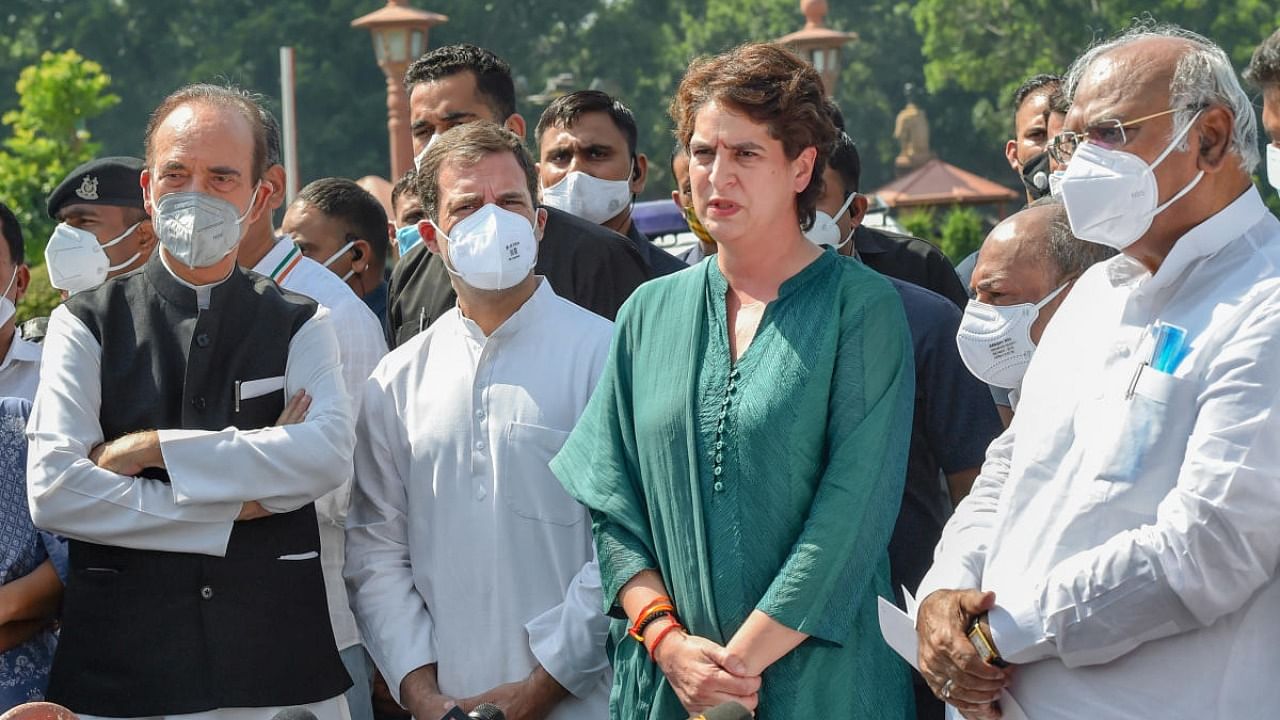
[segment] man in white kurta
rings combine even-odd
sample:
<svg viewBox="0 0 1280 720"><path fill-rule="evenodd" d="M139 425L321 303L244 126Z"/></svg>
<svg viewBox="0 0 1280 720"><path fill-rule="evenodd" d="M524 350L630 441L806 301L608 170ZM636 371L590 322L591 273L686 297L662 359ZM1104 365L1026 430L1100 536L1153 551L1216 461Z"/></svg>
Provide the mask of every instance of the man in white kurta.
<svg viewBox="0 0 1280 720"><path fill-rule="evenodd" d="M612 323L557 296L545 279L532 275L531 258L519 283L508 289L479 290L467 284L468 273L453 277L459 305L383 360L367 385L357 433L356 480L348 523L346 576L356 617L367 647L395 695L417 718L440 717L454 701L467 711L480 702L495 702L512 718L536 716L567 720L606 717L610 679L604 645L607 630L587 511L568 496L548 467L584 408L607 356ZM516 136L493 125L475 123L445 132L424 159L419 182L440 184L424 207L440 229L426 221L419 226L433 252L455 247L446 237L461 219L496 202L541 228L546 216L533 206L532 163ZM484 156L473 164L454 155L463 151Z"/></svg>
<svg viewBox="0 0 1280 720"><path fill-rule="evenodd" d="M950 521L920 591L921 666L931 685L969 717L994 717L983 677L1004 682L1028 716L1036 720L1136 718L1238 718L1271 716L1280 705L1280 685L1272 677L1280 664L1280 442L1280 223L1268 212L1247 174L1257 159L1252 110L1222 52L1205 41L1152 35L1131 37L1080 61L1069 128L1086 135L1112 117L1125 121L1170 108L1191 107L1187 144L1180 146L1172 113L1127 129L1123 148L1151 166L1165 147L1175 148L1155 169L1161 204L1195 181L1194 189L1166 208L1119 256L1086 272L1049 325L1026 376L1022 403L1011 427L992 447L973 490ZM1011 678L1000 678L964 653L963 616L974 616L1004 660L1017 666ZM1185 329L1182 351L1165 356L1153 347L1156 322ZM1076 233L1090 240L1089 203L1067 193L1066 201ZM1226 69L1183 78L1180 92L1169 91L1175 69L1188 53L1197 53L1193 67ZM1239 125L1230 103L1237 101L1250 118ZM1204 104L1194 93L1213 88Z"/></svg>

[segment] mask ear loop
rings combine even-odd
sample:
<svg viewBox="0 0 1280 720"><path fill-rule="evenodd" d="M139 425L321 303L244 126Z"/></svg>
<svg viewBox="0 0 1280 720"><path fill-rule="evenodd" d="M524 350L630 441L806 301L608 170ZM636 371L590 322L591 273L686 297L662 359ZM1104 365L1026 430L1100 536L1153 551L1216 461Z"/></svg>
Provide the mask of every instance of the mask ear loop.
<svg viewBox="0 0 1280 720"><path fill-rule="evenodd" d="M447 246L441 246L440 250L440 254L443 265L450 274L462 280L462 275L455 270L448 255ZM428 219L427 220L445 240L451 242L450 238L434 220Z"/></svg>
<svg viewBox="0 0 1280 720"><path fill-rule="evenodd" d="M1076 279L1073 278L1065 282L1046 296L1046 297L1033 306L1037 312L1049 303L1055 298L1069 285Z"/></svg>
<svg viewBox="0 0 1280 720"><path fill-rule="evenodd" d="M833 219L838 222L838 218L846 214L859 193L855 192L849 194L844 204L837 212ZM857 228L852 227L846 237L834 246L837 251L841 249L851 241L853 235Z"/></svg>
<svg viewBox="0 0 1280 720"><path fill-rule="evenodd" d="M237 218L236 222L237 226L241 225L252 211L255 204L258 191L261 187L262 183L261 179L256 182L251 195L250 203L244 212Z"/></svg>
<svg viewBox="0 0 1280 720"><path fill-rule="evenodd" d="M1192 127L1204 111L1199 109L1186 126L1170 143L1149 167L1153 170L1162 162L1187 135ZM1193 180L1185 186L1166 202L1160 205L1151 212L1151 218L1159 214L1194 189L1203 178L1205 174L1202 169Z"/></svg>
<svg viewBox="0 0 1280 720"><path fill-rule="evenodd" d="M16 281L16 276L19 265L15 264L13 273L9 282L6 286L4 291L0 293L0 297L7 297L8 292L12 289L13 286Z"/></svg>
<svg viewBox="0 0 1280 720"><path fill-rule="evenodd" d="M133 233L141 224L141 220L131 226L118 236L106 243L103 243L99 246L104 250L117 244ZM129 266L141 256L141 252L135 252L130 258L121 263L108 266L108 272L113 272Z"/></svg>

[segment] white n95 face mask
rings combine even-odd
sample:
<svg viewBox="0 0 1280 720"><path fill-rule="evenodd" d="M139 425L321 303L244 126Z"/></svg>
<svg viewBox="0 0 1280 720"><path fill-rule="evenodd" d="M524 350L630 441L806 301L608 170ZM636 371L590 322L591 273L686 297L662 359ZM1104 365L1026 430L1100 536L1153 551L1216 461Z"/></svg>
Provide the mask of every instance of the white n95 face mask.
<svg viewBox="0 0 1280 720"><path fill-rule="evenodd" d="M965 365L976 378L990 385L1005 388L1015 388L1019 386L1035 351L1035 343L1031 340L1030 331L1041 309L1061 293L1068 284L1063 284L1037 303L1027 303L1008 306L995 306L971 300L967 304L956 338L960 356Z"/></svg>
<svg viewBox="0 0 1280 720"><path fill-rule="evenodd" d="M546 205L574 215L595 224L601 224L615 217L631 203L630 180L605 180L574 170L552 186L542 188L542 202Z"/></svg>
<svg viewBox="0 0 1280 720"><path fill-rule="evenodd" d="M832 246L839 250L851 239L856 228L851 228L847 237L841 238L837 218L841 217L847 212L858 193L851 193L834 217L820 210L816 211L814 221L810 229L804 232L805 237L812 243L819 246Z"/></svg>
<svg viewBox="0 0 1280 720"><path fill-rule="evenodd" d="M204 193L188 191L169 193L151 201L154 209L153 224L159 242L174 259L191 268L199 268L213 266L235 250L244 232L243 223L253 209L260 184L259 180L251 193L249 205L242 214L231 202Z"/></svg>
<svg viewBox="0 0 1280 720"><path fill-rule="evenodd" d="M1058 170L1051 173L1048 179L1051 197L1059 197L1061 194L1061 189L1062 181L1065 175L1065 170Z"/></svg>
<svg viewBox="0 0 1280 720"><path fill-rule="evenodd" d="M1158 184L1153 171L1182 141L1199 116L1198 111L1184 129L1174 137L1150 166L1137 155L1119 150L1107 149L1090 142L1084 142L1077 147L1062 179L1060 190L1073 234L1080 239L1109 246L1122 251L1145 234L1156 216L1192 190L1204 176L1203 170L1163 205L1159 204Z"/></svg>
<svg viewBox="0 0 1280 720"><path fill-rule="evenodd" d="M1266 147L1268 181L1272 187L1280 192L1280 146L1275 144L1271 144Z"/></svg>
<svg viewBox="0 0 1280 720"><path fill-rule="evenodd" d="M422 163L428 151L437 140L440 134L433 132L431 137L423 148L414 158L415 171L420 171Z"/></svg>
<svg viewBox="0 0 1280 720"><path fill-rule="evenodd" d="M105 281L110 273L128 267L140 257L140 252L121 263L112 266L104 249L115 245L130 235L140 226L140 222L129 227L120 235L101 245L94 233L63 223L56 226L46 247L45 255L50 284L55 288L71 295L97 287Z"/></svg>
<svg viewBox="0 0 1280 720"><path fill-rule="evenodd" d="M494 291L509 289L525 279L536 265L537 245L533 226L526 217L491 204L487 204L456 224L448 234L432 221L432 225L448 240L442 256L446 268L468 285L477 289Z"/></svg>
<svg viewBox="0 0 1280 720"><path fill-rule="evenodd" d="M16 281L16 275L18 271L16 264L10 279L3 292L0 292L0 327L4 326L11 319L16 315L16 305L14 301L7 296Z"/></svg>

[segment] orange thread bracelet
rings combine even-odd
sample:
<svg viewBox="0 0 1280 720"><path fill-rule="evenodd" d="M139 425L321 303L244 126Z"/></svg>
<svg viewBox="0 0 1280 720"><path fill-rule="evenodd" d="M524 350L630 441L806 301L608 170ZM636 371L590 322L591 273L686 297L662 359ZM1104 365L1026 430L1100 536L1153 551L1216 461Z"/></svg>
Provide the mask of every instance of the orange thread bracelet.
<svg viewBox="0 0 1280 720"><path fill-rule="evenodd" d="M674 618L675 614L675 609L673 605L668 602L663 603L652 603L643 610L635 623L627 631L630 636L638 641L643 643L643 638L641 634L647 625L659 616L658 614L669 615Z"/></svg>
<svg viewBox="0 0 1280 720"><path fill-rule="evenodd" d="M655 654L657 649L660 644L668 635L672 631L677 629L684 631L685 629L677 620L659 632L655 639L653 644L648 650L651 660L656 661Z"/></svg>

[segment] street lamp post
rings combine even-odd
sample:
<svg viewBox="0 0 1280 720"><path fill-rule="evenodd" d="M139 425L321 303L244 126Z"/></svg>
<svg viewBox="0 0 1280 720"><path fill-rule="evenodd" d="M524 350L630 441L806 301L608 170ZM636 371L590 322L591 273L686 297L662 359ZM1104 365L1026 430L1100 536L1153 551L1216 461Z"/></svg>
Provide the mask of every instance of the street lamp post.
<svg viewBox="0 0 1280 720"><path fill-rule="evenodd" d="M825 19L828 9L827 0L800 0L801 11L807 19L803 29L778 39L778 42L789 46L805 59L810 62L821 77L827 94L831 97L835 94L841 67L840 48L844 45L857 39L856 33L846 33L833 30L825 26Z"/></svg>
<svg viewBox="0 0 1280 720"><path fill-rule="evenodd" d="M368 29L372 35L377 62L386 76L387 86L388 128L390 146L391 183L395 182L412 167L413 155L409 124L408 98L403 83L404 75L410 63L426 51L429 28L448 22L447 16L413 8L404 0L388 0L385 7L351 21L351 27Z"/></svg>

